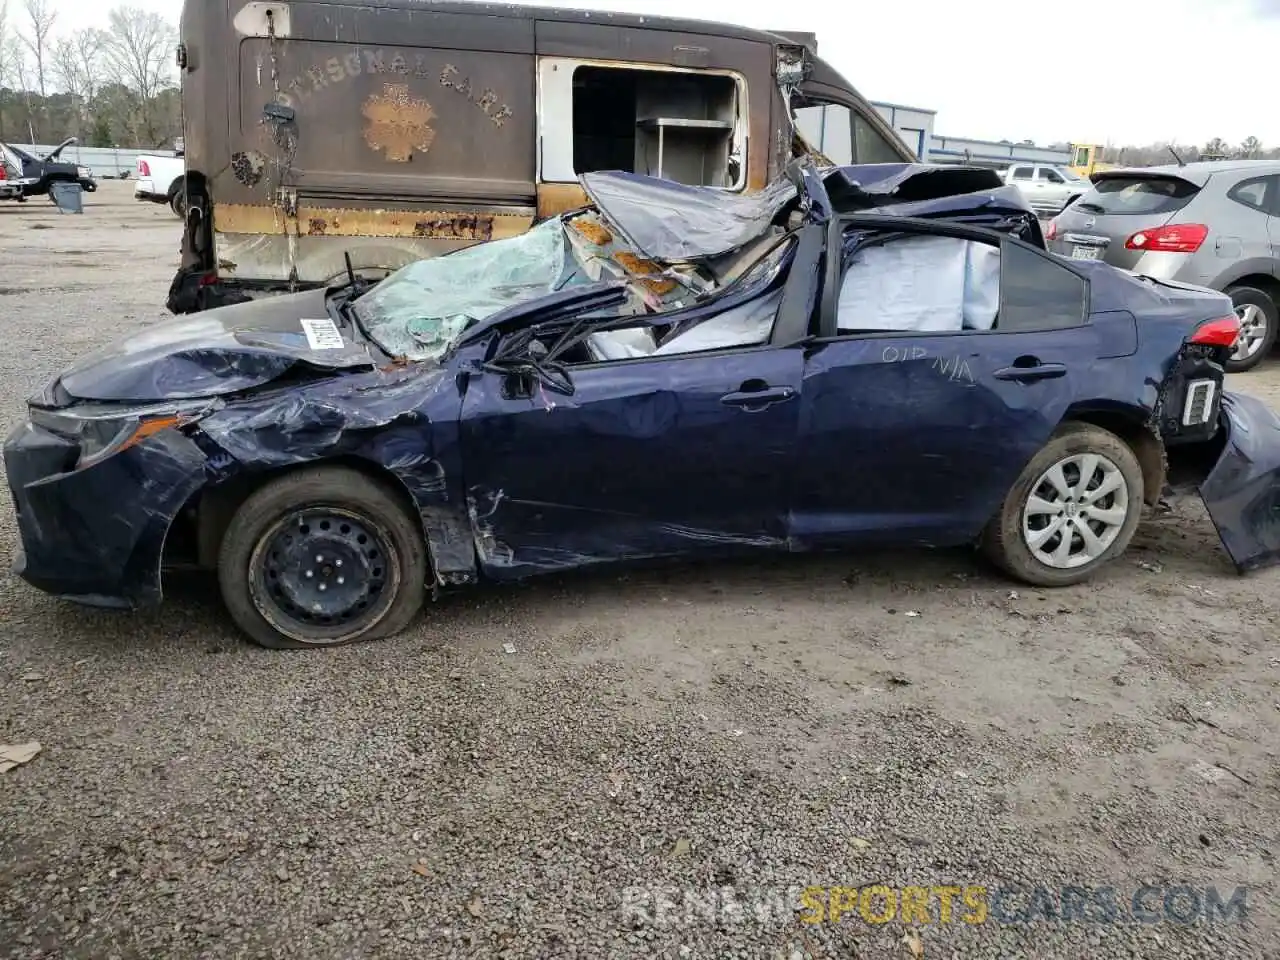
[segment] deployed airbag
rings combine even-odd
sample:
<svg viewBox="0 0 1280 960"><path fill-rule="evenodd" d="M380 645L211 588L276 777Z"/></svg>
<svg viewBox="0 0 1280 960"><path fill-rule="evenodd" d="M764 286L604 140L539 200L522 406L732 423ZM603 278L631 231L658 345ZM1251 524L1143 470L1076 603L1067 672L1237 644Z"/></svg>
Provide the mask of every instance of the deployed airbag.
<svg viewBox="0 0 1280 960"><path fill-rule="evenodd" d="M999 297L999 248L951 237L922 236L906 238L868 246L856 251L843 279L837 307L837 329L842 332L897 330L909 332L957 332L963 329L988 330L994 323Z"/></svg>

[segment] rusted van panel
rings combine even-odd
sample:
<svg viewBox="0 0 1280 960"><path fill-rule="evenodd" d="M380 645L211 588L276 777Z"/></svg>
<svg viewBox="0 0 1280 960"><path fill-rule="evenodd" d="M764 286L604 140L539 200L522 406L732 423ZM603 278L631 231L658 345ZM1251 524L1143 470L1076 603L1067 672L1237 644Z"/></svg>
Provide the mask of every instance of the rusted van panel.
<svg viewBox="0 0 1280 960"><path fill-rule="evenodd" d="M779 35L703 22L478 3L419 0L190 0L182 15L182 61L189 216L183 244L183 265L170 296L170 309L183 311L211 305L210 291L289 289L326 283L343 274L347 255L357 271L378 272L484 240L523 232L537 219L584 203L576 174L591 169L628 169L736 190L760 189L790 157L792 120L777 75L780 48L803 49ZM872 108L818 60L825 82L886 130L905 160L911 156Z"/></svg>

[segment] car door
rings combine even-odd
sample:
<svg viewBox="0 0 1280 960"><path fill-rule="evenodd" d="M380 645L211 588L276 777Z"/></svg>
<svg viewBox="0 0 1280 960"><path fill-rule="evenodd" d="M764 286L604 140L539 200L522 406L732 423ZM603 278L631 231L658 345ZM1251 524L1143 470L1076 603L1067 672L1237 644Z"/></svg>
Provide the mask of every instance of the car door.
<svg viewBox="0 0 1280 960"><path fill-rule="evenodd" d="M1216 251L1220 254L1225 251L1236 254L1236 259L1272 263L1272 275L1280 275L1280 211L1280 176L1268 175L1243 179L1227 191L1227 198L1234 203L1228 209L1229 216L1223 217L1214 239Z"/></svg>
<svg viewBox="0 0 1280 960"><path fill-rule="evenodd" d="M1030 203L1035 195L1036 188L1035 167L1028 165L1015 165L1010 169L1008 181L1019 189L1025 199Z"/></svg>
<svg viewBox="0 0 1280 960"><path fill-rule="evenodd" d="M800 242L767 342L758 345L580 363L566 368L574 392L567 397L538 386L522 391L515 378L487 372L468 386L460 417L464 477L481 566L490 577L502 579L609 560L760 549L786 549L788 486L798 429L804 348L821 253L821 230L815 227L812 243Z"/></svg>
<svg viewBox="0 0 1280 960"><path fill-rule="evenodd" d="M973 540L996 511L1025 464L1043 446L1075 399L1081 381L1099 356L1123 354L1125 347L1103 342L1087 319L1088 282L1077 268L1019 241L981 229L917 222L908 229L897 221L879 259L864 255L873 245L829 258L820 337L812 344L805 368L792 506L793 543L806 547L869 543L957 544ZM849 246L857 235L875 236L875 217L855 217L835 226L845 238L831 247Z"/></svg>
<svg viewBox="0 0 1280 960"><path fill-rule="evenodd" d="M1051 167L1037 167L1036 181L1040 186L1042 199L1046 207L1060 208L1066 203L1067 189L1065 180L1059 172Z"/></svg>

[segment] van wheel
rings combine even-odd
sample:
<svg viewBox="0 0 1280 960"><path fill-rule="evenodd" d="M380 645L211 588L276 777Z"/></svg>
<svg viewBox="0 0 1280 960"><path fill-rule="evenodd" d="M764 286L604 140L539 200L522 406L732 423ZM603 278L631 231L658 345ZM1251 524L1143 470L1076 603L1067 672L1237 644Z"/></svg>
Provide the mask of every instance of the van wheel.
<svg viewBox="0 0 1280 960"><path fill-rule="evenodd" d="M1135 455L1124 441L1105 429L1086 423L1070 422L1063 425L1023 470L982 536L982 548L991 561L1017 579L1036 586L1064 586L1081 582L1126 550L1139 523L1143 500L1143 473Z"/></svg>
<svg viewBox="0 0 1280 960"><path fill-rule="evenodd" d="M387 485L351 468L323 466L285 475L269 482L252 494L235 513L219 549L218 574L223 599L235 623L256 643L275 650L337 645L392 636L407 627L422 606L429 566L419 523Z"/></svg>
<svg viewBox="0 0 1280 960"><path fill-rule="evenodd" d="M1240 323L1240 334L1233 352L1224 367L1229 372L1243 372L1251 369L1269 355L1276 341L1278 311L1275 301L1265 292L1254 287L1238 286L1227 290Z"/></svg>

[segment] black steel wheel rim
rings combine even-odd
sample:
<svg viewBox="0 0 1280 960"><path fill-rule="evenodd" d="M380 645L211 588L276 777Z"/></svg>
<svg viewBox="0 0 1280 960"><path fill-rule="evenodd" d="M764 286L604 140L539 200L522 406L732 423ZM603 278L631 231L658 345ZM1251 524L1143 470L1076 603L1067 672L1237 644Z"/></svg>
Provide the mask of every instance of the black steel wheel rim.
<svg viewBox="0 0 1280 960"><path fill-rule="evenodd" d="M307 642L333 642L361 634L384 616L394 599L399 584L395 548L388 532L373 519L343 507L311 506L290 511L269 529L259 541L251 559L249 572L254 604L265 619L286 635Z"/></svg>

